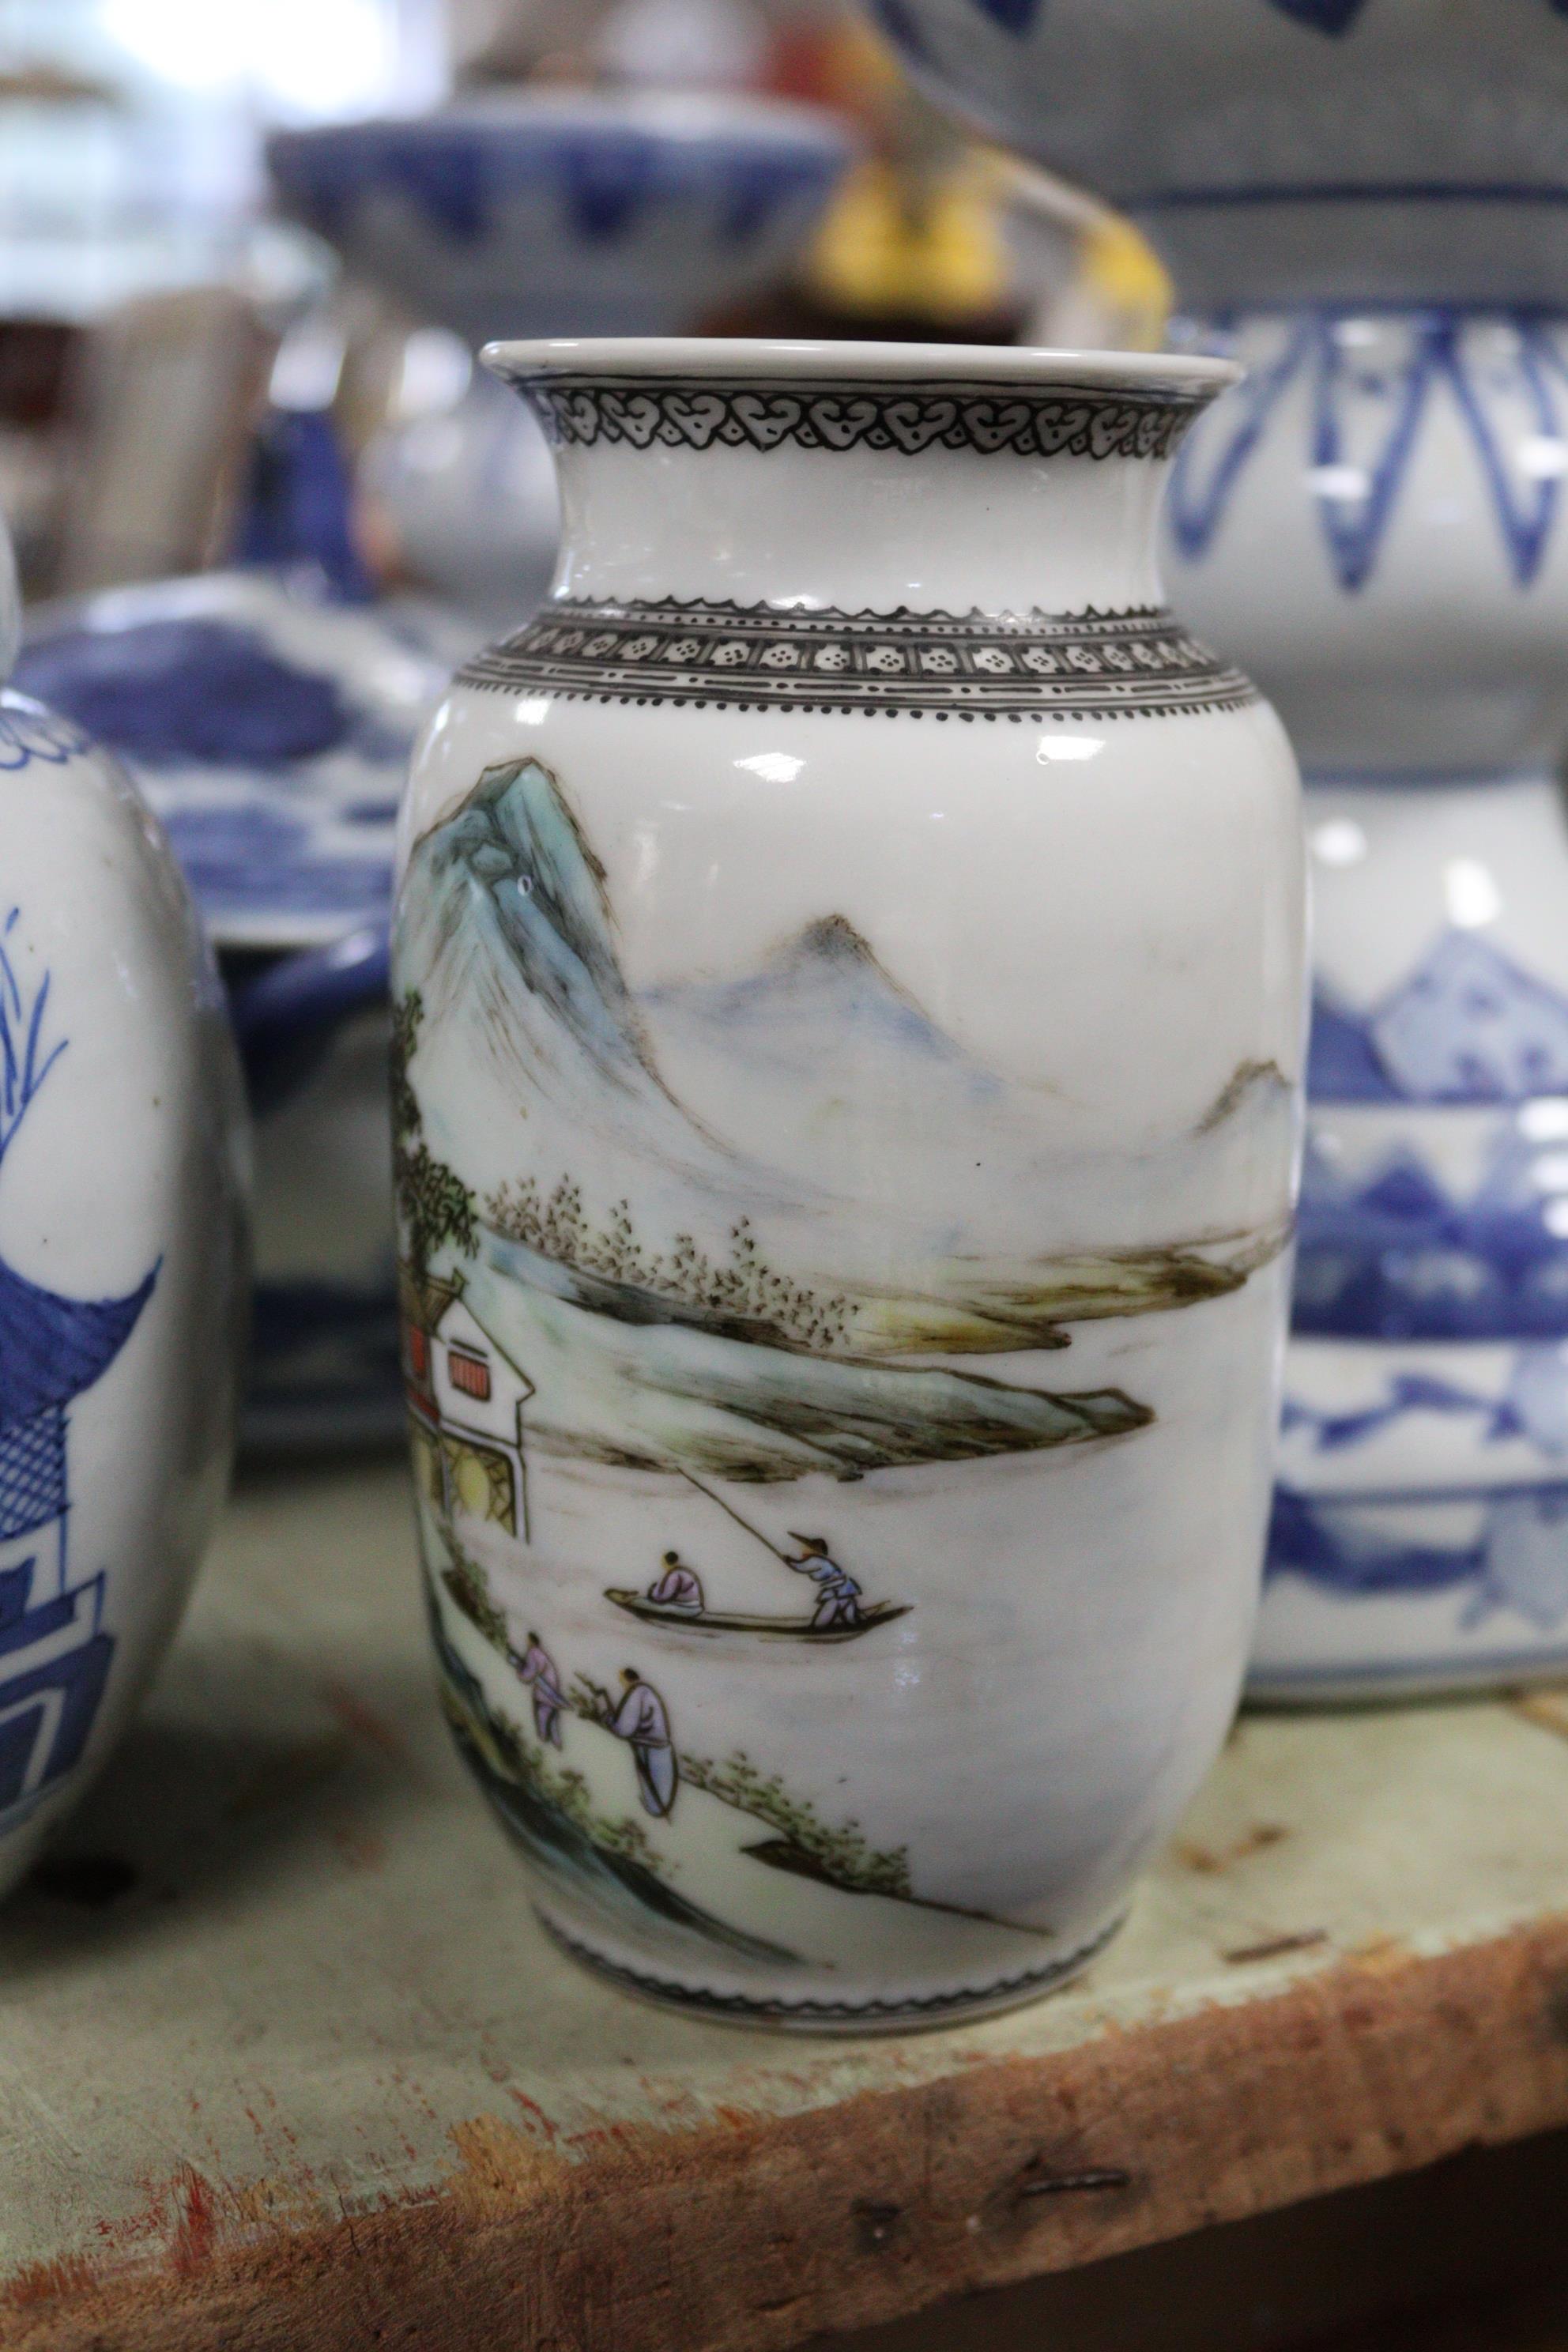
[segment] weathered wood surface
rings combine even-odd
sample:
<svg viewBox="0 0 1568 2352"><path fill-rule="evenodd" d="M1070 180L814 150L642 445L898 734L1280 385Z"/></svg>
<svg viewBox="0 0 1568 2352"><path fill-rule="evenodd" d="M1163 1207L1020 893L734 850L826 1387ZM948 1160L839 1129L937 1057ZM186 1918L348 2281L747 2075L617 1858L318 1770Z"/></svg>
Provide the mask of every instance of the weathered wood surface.
<svg viewBox="0 0 1568 2352"><path fill-rule="evenodd" d="M0 2347L126 2352L232 2343L252 2352L416 2347L422 2352L779 2352L815 2333L888 2319L955 2290L1026 2277L1568 2121L1568 1697L1246 1723L1114 1947L1078 1987L989 2025L863 2045L758 2037L637 2007L576 1974L533 1926L517 1864L450 1756L428 1678L399 1475L391 1469L255 1484L240 1497L164 1680L45 1882L0 1917Z"/></svg>

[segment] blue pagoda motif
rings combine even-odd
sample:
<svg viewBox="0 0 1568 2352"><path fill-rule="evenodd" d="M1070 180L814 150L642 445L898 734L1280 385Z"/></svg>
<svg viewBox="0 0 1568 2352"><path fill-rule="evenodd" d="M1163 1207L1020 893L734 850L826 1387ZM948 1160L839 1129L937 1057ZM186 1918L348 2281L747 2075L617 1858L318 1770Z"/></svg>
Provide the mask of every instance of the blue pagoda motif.
<svg viewBox="0 0 1568 2352"><path fill-rule="evenodd" d="M106 1683L115 1643L102 1627L105 1572L73 1586L69 1581L68 1427L70 1406L102 1377L126 1344L157 1282L157 1264L132 1293L118 1298L79 1299L54 1292L24 1276L0 1257L0 1831L10 1829L78 1762L86 1745ZM18 908L0 919L0 1161L4 1161L68 1041L48 1039L49 973L34 981L26 973Z"/></svg>
<svg viewBox="0 0 1568 2352"><path fill-rule="evenodd" d="M54 1293L26 1279L0 1260L0 1828L7 1827L79 1760L102 1694L113 1650L112 1637L101 1629L105 1576L100 1573L73 1587L69 1582L68 1427L69 1405L102 1376L127 1341L155 1285L156 1266L128 1297L83 1301Z"/></svg>

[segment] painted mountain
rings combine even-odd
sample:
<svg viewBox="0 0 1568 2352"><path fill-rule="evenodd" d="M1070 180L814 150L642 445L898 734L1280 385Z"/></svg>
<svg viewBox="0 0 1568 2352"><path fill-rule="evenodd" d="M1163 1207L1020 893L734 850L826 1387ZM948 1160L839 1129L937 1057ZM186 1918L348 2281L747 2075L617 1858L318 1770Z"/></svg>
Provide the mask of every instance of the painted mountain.
<svg viewBox="0 0 1568 2352"><path fill-rule="evenodd" d="M748 975L667 984L635 997L623 974L602 870L553 779L534 761L489 770L460 810L416 845L404 889L398 984L421 1003L420 1041L411 1066L431 1150L460 1170L494 1232L585 1273L607 1269L630 1290L696 1297L699 1263L710 1276L706 1304L767 1320L771 1297L784 1337L813 1320L802 1301L821 1302L812 1345L826 1334L864 1357L1060 1345L1064 1322L1178 1307L1235 1288L1281 1245L1288 1216L1280 1173L1295 1103L1272 1065L1241 1069L1205 1118L1138 1162L1074 1141L1073 1114L1047 1092L1011 1085L980 1065L911 999L842 917L822 917ZM727 1138L765 1139L766 1160Z"/></svg>
<svg viewBox="0 0 1568 2352"><path fill-rule="evenodd" d="M1322 1101L1453 1103L1501 1103L1568 1089L1568 1002L1471 930L1446 931L1409 977L1363 1016L1320 993L1314 1007L1308 1078L1309 1096Z"/></svg>
<svg viewBox="0 0 1568 2352"><path fill-rule="evenodd" d="M1466 1198L1453 1198L1412 1143L1399 1146L1364 1181L1350 1182L1310 1143L1304 1170L1293 1314L1296 1329L1310 1335L1395 1339L1568 1339L1568 1244L1561 1189L1553 1189L1563 1158L1542 1151L1510 1120L1500 1121L1479 1188Z"/></svg>

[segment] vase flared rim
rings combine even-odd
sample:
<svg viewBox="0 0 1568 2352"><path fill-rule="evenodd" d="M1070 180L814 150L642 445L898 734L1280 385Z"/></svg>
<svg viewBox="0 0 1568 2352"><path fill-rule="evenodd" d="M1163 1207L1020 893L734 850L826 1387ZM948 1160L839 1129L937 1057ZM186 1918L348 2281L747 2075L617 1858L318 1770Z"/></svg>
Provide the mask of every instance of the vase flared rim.
<svg viewBox="0 0 1568 2352"><path fill-rule="evenodd" d="M489 342L480 354L486 365L504 381L518 386L558 378L637 381L663 379L830 383L835 385L1011 386L1037 391L1079 388L1158 394L1199 404L1238 381L1245 372L1233 362L1206 356L1005 345L712 337L536 338Z"/></svg>

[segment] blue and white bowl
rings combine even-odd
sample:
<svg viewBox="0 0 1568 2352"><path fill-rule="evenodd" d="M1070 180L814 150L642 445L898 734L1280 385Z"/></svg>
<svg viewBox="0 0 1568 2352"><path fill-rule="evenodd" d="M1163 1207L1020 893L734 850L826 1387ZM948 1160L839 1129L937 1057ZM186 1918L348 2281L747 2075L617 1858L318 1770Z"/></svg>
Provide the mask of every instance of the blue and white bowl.
<svg viewBox="0 0 1568 2352"><path fill-rule="evenodd" d="M1010 145L1131 212L1158 245L1186 301L1202 310L1246 300L1427 299L1527 304L1558 298L1563 273L1563 215L1568 180L1568 14L1556 0L865 0L921 85Z"/></svg>
<svg viewBox="0 0 1568 2352"><path fill-rule="evenodd" d="M284 207L334 246L353 270L477 345L498 336L662 333L780 275L809 237L853 154L853 135L835 116L806 106L752 98L515 90L410 119L364 121L276 133L268 146L271 173Z"/></svg>
<svg viewBox="0 0 1568 2352"><path fill-rule="evenodd" d="M410 600L353 607L272 572L231 572L110 591L34 615L16 682L78 721L123 759L164 824L218 953L247 1067L256 1123L254 1343L243 1434L254 1447L326 1447L393 1438L402 1424L388 1178L386 950L395 812L411 740L452 669L473 647L472 634L439 609Z"/></svg>

